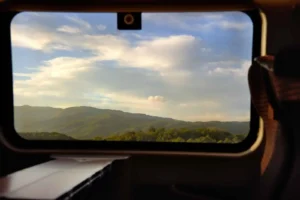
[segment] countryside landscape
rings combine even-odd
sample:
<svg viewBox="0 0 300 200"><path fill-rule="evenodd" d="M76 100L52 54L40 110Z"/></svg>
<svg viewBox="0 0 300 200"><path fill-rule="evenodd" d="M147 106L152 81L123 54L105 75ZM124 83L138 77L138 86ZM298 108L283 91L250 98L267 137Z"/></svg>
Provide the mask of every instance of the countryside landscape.
<svg viewBox="0 0 300 200"><path fill-rule="evenodd" d="M85 140L128 141L145 141L168 142L188 142L211 143L239 143L247 136L249 129L249 122L222 122L218 121L200 122L190 122L135 113L130 113L117 110L101 109L83 106L66 108L40 107L29 106L15 106L14 110L15 118L15 128L22 138L33 140Z"/></svg>

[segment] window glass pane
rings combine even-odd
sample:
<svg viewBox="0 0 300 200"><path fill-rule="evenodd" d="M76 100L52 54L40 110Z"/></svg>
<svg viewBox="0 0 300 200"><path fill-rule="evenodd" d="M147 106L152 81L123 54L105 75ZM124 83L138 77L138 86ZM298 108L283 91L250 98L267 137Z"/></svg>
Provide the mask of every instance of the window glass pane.
<svg viewBox="0 0 300 200"><path fill-rule="evenodd" d="M239 12L168 13L142 13L142 30L117 31L116 13L58 13L24 12L17 15L12 21L11 30L13 61L15 130L23 137L27 139L60 140L110 140L141 141L238 143L249 133L250 98L247 82L247 71L250 65L252 50L253 25L251 20L245 13Z"/></svg>

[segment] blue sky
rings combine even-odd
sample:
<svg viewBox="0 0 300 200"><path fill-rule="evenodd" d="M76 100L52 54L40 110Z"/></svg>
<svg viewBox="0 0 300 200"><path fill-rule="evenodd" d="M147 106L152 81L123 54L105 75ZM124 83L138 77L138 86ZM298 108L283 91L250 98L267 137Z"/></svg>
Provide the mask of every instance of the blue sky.
<svg viewBox="0 0 300 200"><path fill-rule="evenodd" d="M116 13L40 13L19 13L13 20L11 25L13 54L14 90L14 105L49 106L53 107L90 106L102 108L121 110L128 112L141 113L190 121L208 121L212 120L231 121L240 121L249 120L250 97L247 82L247 71L250 65L252 46L252 36L253 26L251 20L246 14L239 12L171 13L146 13L142 15L143 29L139 31L118 31L116 27Z"/></svg>

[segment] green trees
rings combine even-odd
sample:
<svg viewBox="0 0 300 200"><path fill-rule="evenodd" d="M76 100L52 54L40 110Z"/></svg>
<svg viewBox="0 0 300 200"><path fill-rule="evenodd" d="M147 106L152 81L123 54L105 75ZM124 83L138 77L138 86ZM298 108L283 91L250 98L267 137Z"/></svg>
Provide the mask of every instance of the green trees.
<svg viewBox="0 0 300 200"><path fill-rule="evenodd" d="M182 128L176 129L174 128L170 129L149 127L147 131L138 130L140 131L128 131L124 133L115 134L107 137L98 137L94 138L95 140L118 141L141 141L164 142L185 142L206 143L238 143L245 139L246 134L240 134L236 135L219 129L213 128L201 128L193 130L190 130L186 128Z"/></svg>
<svg viewBox="0 0 300 200"><path fill-rule="evenodd" d="M98 136L92 139L94 140L101 141L139 141L162 142L180 142L203 143L238 143L244 140L247 134L232 134L223 130L214 128L200 128L196 129L180 128L172 128L168 129L164 128L156 128L151 126L144 131L142 130L130 130L123 133L118 133L107 136ZM60 133L52 132L51 133L45 132L32 132L30 133L21 133L20 136L26 139L31 140L74 140L74 138Z"/></svg>

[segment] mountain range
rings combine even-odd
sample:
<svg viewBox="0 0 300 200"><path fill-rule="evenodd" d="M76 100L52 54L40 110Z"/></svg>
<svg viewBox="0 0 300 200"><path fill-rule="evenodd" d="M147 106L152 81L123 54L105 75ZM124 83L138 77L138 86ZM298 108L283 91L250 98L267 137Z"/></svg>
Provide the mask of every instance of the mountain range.
<svg viewBox="0 0 300 200"><path fill-rule="evenodd" d="M81 139L90 139L99 136L106 136L117 133L123 133L132 130L145 130L151 127L158 128L186 128L190 129L205 128L217 128L235 134L246 134L249 130L249 122L239 122L235 121L227 122L216 121L202 122L190 122L160 117L145 115L147 114L130 113L117 110L101 109L83 106L77 107L71 107L63 109L62 108L44 107L39 107L24 105L26 106L15 106L14 109L15 127L16 131L21 133L28 132L54 132L61 133L74 138Z"/></svg>

